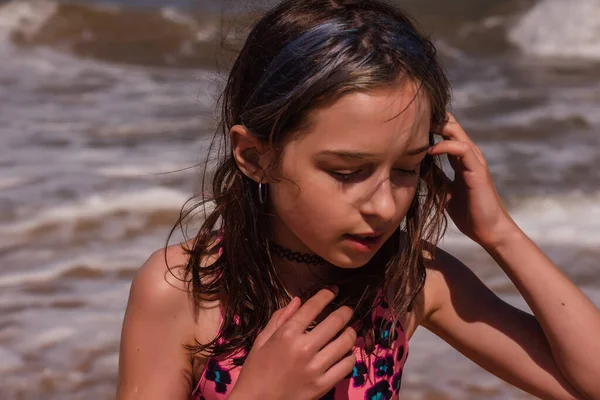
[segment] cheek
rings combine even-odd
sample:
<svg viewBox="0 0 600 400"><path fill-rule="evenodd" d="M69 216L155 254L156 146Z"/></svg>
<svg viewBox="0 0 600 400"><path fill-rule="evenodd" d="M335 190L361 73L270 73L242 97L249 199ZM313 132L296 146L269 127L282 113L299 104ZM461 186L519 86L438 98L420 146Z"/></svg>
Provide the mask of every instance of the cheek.
<svg viewBox="0 0 600 400"><path fill-rule="evenodd" d="M309 181L297 175L292 182L282 180L273 187L271 203L275 213L282 222L299 237L306 240L306 236L316 236L323 239L327 236L342 234L363 225L365 217L360 213L362 196L342 191L335 182L331 182L327 176L316 177L314 173ZM396 210L393 224L399 226L409 210L417 191L416 185L395 188L393 193ZM362 193L368 190L357 186L356 191Z"/></svg>
<svg viewBox="0 0 600 400"><path fill-rule="evenodd" d="M352 214L352 207L341 200L336 185L326 181L327 177L320 176L312 171L310 179L299 174L289 178L290 181L282 180L273 187L272 205L277 216L292 230L299 236L302 231L308 234L326 235L328 231L334 231L342 228Z"/></svg>
<svg viewBox="0 0 600 400"><path fill-rule="evenodd" d="M417 192L417 186L415 185L400 189L397 199L399 219L398 224L402 221L408 212Z"/></svg>
<svg viewBox="0 0 600 400"><path fill-rule="evenodd" d="M322 251L323 246L331 245L341 234L346 233L359 216L353 206L345 202L338 186L330 177L307 162L290 157L285 159L280 171L281 176L285 177L272 186L271 205L279 223L283 224L282 229L289 231L312 250L316 252Z"/></svg>

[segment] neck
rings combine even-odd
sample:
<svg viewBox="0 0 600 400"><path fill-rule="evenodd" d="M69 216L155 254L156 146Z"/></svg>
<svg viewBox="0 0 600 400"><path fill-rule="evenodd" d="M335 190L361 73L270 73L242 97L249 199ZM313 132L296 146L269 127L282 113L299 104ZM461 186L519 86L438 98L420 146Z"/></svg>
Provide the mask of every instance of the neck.
<svg viewBox="0 0 600 400"><path fill-rule="evenodd" d="M290 295L304 298L323 286L338 282L343 275L344 270L329 263L324 260L322 263L313 263L309 264L288 259L272 251L271 253L273 264ZM272 221L271 236L275 244L287 249L291 252L296 252L305 256L309 259L316 255L307 248L302 241L297 238L286 226L282 221L276 218Z"/></svg>
<svg viewBox="0 0 600 400"><path fill-rule="evenodd" d="M290 295L305 298L318 289L322 287L336 282L340 274L343 270L329 263L312 252L301 252L281 245L272 241L270 244L271 256L274 266Z"/></svg>
<svg viewBox="0 0 600 400"><path fill-rule="evenodd" d="M296 296L303 298L326 285L329 285L337 281L343 271L339 268L328 263L316 265L311 265L304 263L292 261L274 254L272 254L272 260L280 278L291 296Z"/></svg>

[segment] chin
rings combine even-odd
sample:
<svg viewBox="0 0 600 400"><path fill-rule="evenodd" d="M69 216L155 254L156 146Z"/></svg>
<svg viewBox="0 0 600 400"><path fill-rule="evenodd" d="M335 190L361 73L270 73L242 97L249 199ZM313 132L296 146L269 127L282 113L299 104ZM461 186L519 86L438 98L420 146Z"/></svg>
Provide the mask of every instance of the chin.
<svg viewBox="0 0 600 400"><path fill-rule="evenodd" d="M329 262L335 266L342 269L358 269L364 267L372 259L375 254L357 256L351 257L345 254L331 259L325 259Z"/></svg>

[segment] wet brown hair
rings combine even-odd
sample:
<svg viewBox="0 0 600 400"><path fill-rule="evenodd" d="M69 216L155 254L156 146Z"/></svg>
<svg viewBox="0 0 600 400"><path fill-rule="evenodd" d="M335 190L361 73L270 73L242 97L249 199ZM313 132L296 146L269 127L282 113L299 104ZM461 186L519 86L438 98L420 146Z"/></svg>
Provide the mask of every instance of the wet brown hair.
<svg viewBox="0 0 600 400"><path fill-rule="evenodd" d="M189 261L185 268L191 297L197 309L205 301L221 301L223 311L223 326L217 338L209 343L199 343L189 350L213 356L240 349L249 351L260 329L265 326L274 312L290 300L269 254L269 209L259 202L257 184L241 172L233 158L228 133L233 125L240 124L263 142L280 149L288 138L304 129L311 112L331 104L347 93L377 89L407 81L414 82L431 103L431 126L433 132L446 122L446 108L450 99L450 86L431 41L419 31L410 18L396 8L376 0L286 0L266 13L254 26L232 68L221 99L221 122L212 140L208 157L215 157L217 163L214 175L204 174L204 180L211 183L211 193L203 189L203 193L186 204L176 225L183 228L184 221L200 212L206 216L188 251ZM337 302L355 308L354 322L359 324L359 334L373 336L373 326L368 317L372 308L381 300L381 293L394 292L389 304L398 317L408 310L425 282L424 243L437 244L446 227L444 210L447 187L439 162L428 154L422 163L417 192L403 223L366 266L355 270L349 270L341 283Z"/></svg>

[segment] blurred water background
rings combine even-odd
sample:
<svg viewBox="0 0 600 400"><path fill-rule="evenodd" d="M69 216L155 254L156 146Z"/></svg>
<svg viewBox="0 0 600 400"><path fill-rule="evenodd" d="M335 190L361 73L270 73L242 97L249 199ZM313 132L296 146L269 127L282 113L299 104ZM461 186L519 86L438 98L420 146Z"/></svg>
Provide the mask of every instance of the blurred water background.
<svg viewBox="0 0 600 400"><path fill-rule="evenodd" d="M129 0L68 2L15 0L0 2L0 399L112 399L115 393L120 329L132 275L154 249L160 248L184 201L198 188L200 168L181 170L202 161L207 139L215 125L214 104L235 50L263 4L256 1L180 0ZM454 86L453 111L487 156L496 184L516 221L592 299L600 306L600 40L600 0L398 0L434 37ZM411 350L403 383L404 399L512 399L528 397L477 367L421 327L411 341ZM511 283L486 254L456 232L449 233L442 246L469 264L488 285L511 304L527 309Z"/></svg>

